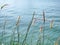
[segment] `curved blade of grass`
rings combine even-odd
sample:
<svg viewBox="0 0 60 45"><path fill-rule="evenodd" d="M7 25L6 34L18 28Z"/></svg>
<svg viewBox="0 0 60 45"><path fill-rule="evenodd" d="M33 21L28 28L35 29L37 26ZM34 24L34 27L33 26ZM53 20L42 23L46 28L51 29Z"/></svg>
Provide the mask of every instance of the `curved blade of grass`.
<svg viewBox="0 0 60 45"><path fill-rule="evenodd" d="M6 6L8 6L8 4L5 4L1 6L1 10L2 9Z"/></svg>

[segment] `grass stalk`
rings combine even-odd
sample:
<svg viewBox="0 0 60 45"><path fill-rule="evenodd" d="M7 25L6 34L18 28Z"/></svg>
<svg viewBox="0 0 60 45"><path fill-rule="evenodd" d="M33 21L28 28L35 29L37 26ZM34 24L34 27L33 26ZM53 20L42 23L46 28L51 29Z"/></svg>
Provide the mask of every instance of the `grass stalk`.
<svg viewBox="0 0 60 45"><path fill-rule="evenodd" d="M17 44L19 45L19 42L20 38L19 40L20 35L19 37L20 33L19 32L19 27L20 17L19 15L16 23L17 30L18 38L18 43Z"/></svg>
<svg viewBox="0 0 60 45"><path fill-rule="evenodd" d="M22 43L22 45L24 45L25 42L28 35L28 33L32 24L34 17L35 13L34 11L32 19L29 24L27 30L25 37Z"/></svg>
<svg viewBox="0 0 60 45"><path fill-rule="evenodd" d="M43 45L44 45L44 36L45 24L45 13L43 9L43 28L44 26L43 33Z"/></svg>

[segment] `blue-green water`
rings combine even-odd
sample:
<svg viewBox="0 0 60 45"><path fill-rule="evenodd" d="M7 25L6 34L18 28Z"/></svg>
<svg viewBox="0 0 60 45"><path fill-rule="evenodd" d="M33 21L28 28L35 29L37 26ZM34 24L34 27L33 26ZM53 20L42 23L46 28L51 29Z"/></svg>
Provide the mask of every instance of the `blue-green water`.
<svg viewBox="0 0 60 45"><path fill-rule="evenodd" d="M21 16L20 23L20 28L19 29L21 37L20 38L20 42L22 42L26 33L28 25L31 20L33 12L35 11L35 18L37 18L42 19L42 15L43 9L45 11L45 15L47 20L52 20L53 19L54 20L54 24L52 30L50 27L50 22L46 21L45 25L44 34L45 37L44 38L45 45L49 45L46 43L50 43L50 45L53 45L54 43L58 38L59 36L60 38L60 5L59 7L60 1L58 0L49 0L51 1L45 0L47 1L41 0L43 1L39 0L21 0L23 1L19 0L18 1L14 0L13 1L11 0L5 0L7 1L1 0L0 2L1 2L0 6L2 4L8 3L10 5L8 6L3 8L2 11L0 8L0 40L3 42L2 40L1 39L6 40L4 42L6 42L10 43L12 31L13 31L16 24L17 18L17 16ZM41 35L40 31L39 33L40 27L41 25L42 27L43 21L41 20L37 20L35 24L33 25L35 26L31 26L27 39L27 41L26 42L30 45L31 45L31 38L32 40L32 44L35 45L36 45L36 43L38 39L39 35ZM6 27L5 31L4 38L2 38L2 33L4 29L3 28L5 19L6 20L7 20L6 24L5 28ZM16 36L15 40L17 40L17 33L16 35L15 33L15 38ZM47 35L49 37L49 41L47 37ZM5 44L9 45L7 43ZM15 32L16 33L16 30Z"/></svg>

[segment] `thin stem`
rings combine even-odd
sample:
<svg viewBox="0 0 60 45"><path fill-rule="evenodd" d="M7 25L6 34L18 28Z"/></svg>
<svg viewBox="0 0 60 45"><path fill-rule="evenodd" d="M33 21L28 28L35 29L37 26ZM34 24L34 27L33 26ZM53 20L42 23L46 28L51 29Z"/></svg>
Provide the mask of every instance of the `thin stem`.
<svg viewBox="0 0 60 45"><path fill-rule="evenodd" d="M43 33L43 45L44 45L44 36L45 24L45 13L43 9L43 22L44 20L43 25L44 26Z"/></svg>
<svg viewBox="0 0 60 45"><path fill-rule="evenodd" d="M34 11L32 19L29 24L27 30L25 37L22 43L22 45L24 45L25 42L28 35L29 30L32 24L34 17L35 13Z"/></svg>
<svg viewBox="0 0 60 45"><path fill-rule="evenodd" d="M17 28L18 40L18 45L19 45L19 39L20 41L19 36L20 38L19 33L19 28L20 16L18 16L18 19L16 24Z"/></svg>

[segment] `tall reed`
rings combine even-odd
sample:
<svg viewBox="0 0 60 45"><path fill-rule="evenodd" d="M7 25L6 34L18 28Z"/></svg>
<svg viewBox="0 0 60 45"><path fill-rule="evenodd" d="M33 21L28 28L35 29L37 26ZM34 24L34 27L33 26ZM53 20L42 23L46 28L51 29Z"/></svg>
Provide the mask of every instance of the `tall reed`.
<svg viewBox="0 0 60 45"><path fill-rule="evenodd" d="M43 28L44 26L43 33L43 45L44 45L44 36L45 24L45 13L43 9Z"/></svg>
<svg viewBox="0 0 60 45"><path fill-rule="evenodd" d="M19 41L20 39L19 36L20 38L19 34L20 36L19 28L20 20L20 16L19 15L16 23L17 32L18 36L18 41L17 45L19 45Z"/></svg>
<svg viewBox="0 0 60 45"><path fill-rule="evenodd" d="M20 40L19 36L20 38L19 34L20 36L19 30L20 18L20 16L18 16L17 19L17 21L13 31L12 32L10 43L10 45L15 45L15 29L17 29L17 33L18 37L17 40L18 38L17 45L19 45L19 40Z"/></svg>
<svg viewBox="0 0 60 45"><path fill-rule="evenodd" d="M27 38L30 28L32 24L34 17L35 13L34 11L32 18L32 19L29 24L27 30L25 37L22 43L22 45L24 45L25 42Z"/></svg>

